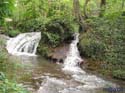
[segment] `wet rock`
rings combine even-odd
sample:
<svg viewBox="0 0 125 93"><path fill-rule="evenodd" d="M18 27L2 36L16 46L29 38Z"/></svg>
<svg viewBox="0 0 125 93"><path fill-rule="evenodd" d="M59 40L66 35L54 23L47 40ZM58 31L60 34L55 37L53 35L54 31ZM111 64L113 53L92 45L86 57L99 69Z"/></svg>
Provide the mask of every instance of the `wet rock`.
<svg viewBox="0 0 125 93"><path fill-rule="evenodd" d="M51 60L52 62L56 62L63 63L63 62L66 57L67 53L69 50L69 44L65 44L63 45L62 45L58 47L53 49L52 51L53 52L49 54L47 58Z"/></svg>

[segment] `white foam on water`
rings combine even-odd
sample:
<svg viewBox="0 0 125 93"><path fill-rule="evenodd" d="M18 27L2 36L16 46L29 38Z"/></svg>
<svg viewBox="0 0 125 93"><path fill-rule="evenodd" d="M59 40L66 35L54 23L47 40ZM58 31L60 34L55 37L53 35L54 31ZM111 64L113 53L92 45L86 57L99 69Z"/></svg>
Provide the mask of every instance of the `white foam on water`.
<svg viewBox="0 0 125 93"><path fill-rule="evenodd" d="M39 93L59 93L59 91L65 88L66 84L63 80L50 77L46 76L38 91L36 92Z"/></svg>
<svg viewBox="0 0 125 93"><path fill-rule="evenodd" d="M28 33L24 33L20 34L17 36L13 38L10 38L7 42L7 44L6 49L9 51L7 52L13 55L24 55L31 56L35 56L38 45L41 38L41 33L39 32L32 32Z"/></svg>
<svg viewBox="0 0 125 93"><path fill-rule="evenodd" d="M83 61L83 60L80 56L79 51L77 47L77 43L79 42L79 34L77 33L74 34L75 40L74 39L70 45L70 48L66 58L64 61L64 66L63 70L66 71L70 71L72 74L72 72L75 73L85 73L78 65L79 63Z"/></svg>
<svg viewBox="0 0 125 93"><path fill-rule="evenodd" d="M47 76L45 77L44 78L44 79L40 87L36 93L97 93L97 91L94 86L93 84L93 88L91 85L87 85L86 83L86 85L80 84L76 85L76 82L71 80L72 81L69 80L59 79L52 77Z"/></svg>

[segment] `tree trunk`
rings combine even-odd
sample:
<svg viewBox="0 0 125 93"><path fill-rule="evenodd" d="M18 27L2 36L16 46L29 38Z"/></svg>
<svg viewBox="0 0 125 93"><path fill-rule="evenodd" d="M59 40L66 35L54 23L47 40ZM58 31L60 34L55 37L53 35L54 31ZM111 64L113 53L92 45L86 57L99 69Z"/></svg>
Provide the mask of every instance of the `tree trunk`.
<svg viewBox="0 0 125 93"><path fill-rule="evenodd" d="M84 14L85 18L88 18L87 12L86 7L87 9L87 5L90 0L85 0L84 9Z"/></svg>
<svg viewBox="0 0 125 93"><path fill-rule="evenodd" d="M124 7L125 0L122 0L122 11Z"/></svg>
<svg viewBox="0 0 125 93"><path fill-rule="evenodd" d="M73 3L74 13L76 20L80 26L81 30L84 31L86 30L86 26L85 25L84 20L81 13L80 8L79 0L73 0Z"/></svg>
<svg viewBox="0 0 125 93"><path fill-rule="evenodd" d="M101 18L104 14L106 6L106 0L101 0L100 7L100 16Z"/></svg>

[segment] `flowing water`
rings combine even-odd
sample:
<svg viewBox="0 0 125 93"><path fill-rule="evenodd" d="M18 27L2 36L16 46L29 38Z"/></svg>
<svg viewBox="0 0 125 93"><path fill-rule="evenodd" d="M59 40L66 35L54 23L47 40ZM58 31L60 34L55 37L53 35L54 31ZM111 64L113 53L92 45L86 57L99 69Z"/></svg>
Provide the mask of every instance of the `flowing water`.
<svg viewBox="0 0 125 93"><path fill-rule="evenodd" d="M7 49L10 54L17 55L23 55L34 56L36 52L37 47L41 38L41 33L39 32L33 32L29 33L25 33L21 34L14 38L10 38L10 40L8 40L7 45Z"/></svg>
<svg viewBox="0 0 125 93"><path fill-rule="evenodd" d="M78 64L83 61L84 61L80 56L77 46L77 44L79 41L79 35L78 33L74 34L74 38L75 38L70 45L70 48L66 58L64 61L64 64L57 64L50 62L46 61L44 58L37 56L28 56L31 55L35 55L36 49L38 45L39 41L41 37L39 32L33 33L27 33L21 34L14 38L11 38L7 43L7 49L10 54L15 55L22 55L15 58L22 64L25 65L22 69L17 70L16 75L17 76L20 83L21 83L27 88L34 93L107 93L107 91L104 91L104 88L109 87L116 87L117 85L109 81L104 80L94 75L89 74L82 69L80 68ZM21 56L23 55L29 55L27 56ZM13 61L15 59L11 57Z"/></svg>

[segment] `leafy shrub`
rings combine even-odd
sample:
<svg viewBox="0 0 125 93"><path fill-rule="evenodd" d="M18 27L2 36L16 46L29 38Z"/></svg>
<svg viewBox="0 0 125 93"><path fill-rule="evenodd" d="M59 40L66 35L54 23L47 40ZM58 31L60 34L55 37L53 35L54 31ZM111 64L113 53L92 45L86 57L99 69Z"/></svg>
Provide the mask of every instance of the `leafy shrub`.
<svg viewBox="0 0 125 93"><path fill-rule="evenodd" d="M36 19L38 18L35 19L23 20L19 22L14 22L17 24L15 24L18 29L22 32L39 32L43 30L44 26L45 23L49 21L48 20L47 18L40 18Z"/></svg>
<svg viewBox="0 0 125 93"><path fill-rule="evenodd" d="M54 19L50 21L46 24L45 23L44 31L42 31L42 40L46 42L46 43L51 45L52 46L56 46L60 44L62 42L69 37L71 37L74 30L70 22L70 21L64 19L60 19L56 18L58 19Z"/></svg>
<svg viewBox="0 0 125 93"><path fill-rule="evenodd" d="M95 60L99 60L103 62L106 62L107 66L107 67L110 71L111 72L117 69L121 71L122 70L124 70L125 62L125 46L124 42L125 40L125 27L124 25L125 21L125 17L121 16L117 17L116 17L112 19L111 19L107 17L101 18L97 18L89 19L89 23L88 23L91 27L92 30L87 32L88 33L83 33L81 36L79 47L80 47L81 51L82 54L87 57ZM117 77L116 73L115 76L116 77ZM119 75L118 77L120 77Z"/></svg>
<svg viewBox="0 0 125 93"><path fill-rule="evenodd" d="M54 46L55 42L57 45L57 43L62 41L72 35L72 34L74 30L74 25L71 24L74 24L69 21L71 20L60 18L55 18L50 20L46 18L40 18L36 19L31 19L24 21L26 20L22 20L22 21L17 23L16 26L21 32L42 32L42 34L41 34L43 38L42 39L49 41L51 41L48 43L52 44L52 42Z"/></svg>
<svg viewBox="0 0 125 93"><path fill-rule="evenodd" d="M45 57L47 57L50 52L50 48L42 42L41 41L38 47L38 53Z"/></svg>
<svg viewBox="0 0 125 93"><path fill-rule="evenodd" d="M54 47L55 46L57 46L60 42L61 39L59 35L48 32L46 32L46 31L42 33L42 37L43 39L41 40L45 41L43 42Z"/></svg>
<svg viewBox="0 0 125 93"><path fill-rule="evenodd" d="M123 70L116 70L114 71L113 72L113 77L120 79L125 80L125 71Z"/></svg>
<svg viewBox="0 0 125 93"><path fill-rule="evenodd" d="M70 41L74 30L75 29L70 21L65 19L59 18L55 18L57 19L53 19L48 22L42 27L41 34L41 39L38 49L38 53L39 53L44 56L46 56L51 52L51 48L56 47L65 42L66 42L66 40L70 39Z"/></svg>
<svg viewBox="0 0 125 93"><path fill-rule="evenodd" d="M14 8L14 2L15 4L14 0L1 0L0 3L0 26L3 25L4 25L4 20L5 22L4 18L5 18L12 15L12 12Z"/></svg>
<svg viewBox="0 0 125 93"><path fill-rule="evenodd" d="M27 89L25 89L20 85L15 82L13 82L7 79L5 75L1 72L0 73L0 93L27 93L29 92L25 90Z"/></svg>
<svg viewBox="0 0 125 93"><path fill-rule="evenodd" d="M18 36L16 35L20 34L20 31L18 30L12 30L4 32L9 36L12 37Z"/></svg>
<svg viewBox="0 0 125 93"><path fill-rule="evenodd" d="M105 50L105 48L104 44L98 41L98 40L84 39L80 42L84 42L85 43L81 45L82 49L82 51L81 51L86 57L90 57L94 59L101 59L99 60L103 59L104 54Z"/></svg>

